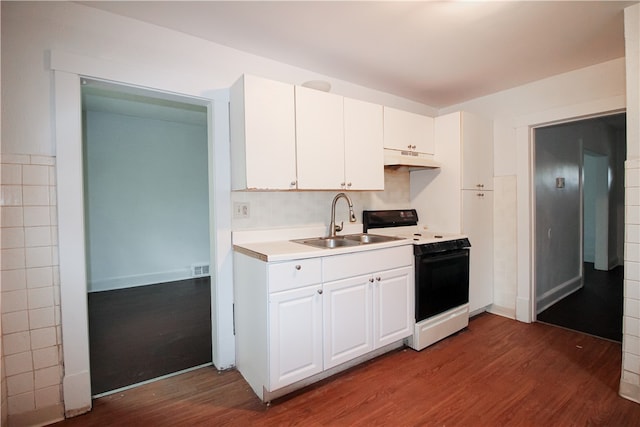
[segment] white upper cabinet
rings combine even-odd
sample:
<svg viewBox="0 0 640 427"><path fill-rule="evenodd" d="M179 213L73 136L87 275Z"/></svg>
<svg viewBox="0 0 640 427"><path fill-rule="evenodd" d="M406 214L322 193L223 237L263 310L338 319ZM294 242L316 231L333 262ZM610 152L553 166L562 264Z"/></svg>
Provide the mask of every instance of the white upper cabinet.
<svg viewBox="0 0 640 427"><path fill-rule="evenodd" d="M384 190L383 127L383 106L352 99L344 98L344 144L345 166L344 178L347 190Z"/></svg>
<svg viewBox="0 0 640 427"><path fill-rule="evenodd" d="M296 86L296 129L298 189L311 190L382 190L384 186L383 139L382 106L342 97L337 95L303 87Z"/></svg>
<svg viewBox="0 0 640 427"><path fill-rule="evenodd" d="M296 133L297 155L298 189L310 190L339 189L344 181L344 128L343 97L333 94L303 87L295 86Z"/></svg>
<svg viewBox="0 0 640 427"><path fill-rule="evenodd" d="M473 190L493 190L493 122L479 117L469 113L463 112L461 116L462 160L462 188Z"/></svg>
<svg viewBox="0 0 640 427"><path fill-rule="evenodd" d="M304 87L300 87L249 75L243 75L230 89L230 129L232 170L231 174L232 190L384 190L383 120L383 106L347 98L334 94Z"/></svg>
<svg viewBox="0 0 640 427"><path fill-rule="evenodd" d="M294 86L283 83L244 74L230 89L230 122L232 190L249 189L289 189L296 187L296 152L295 127Z"/></svg>
<svg viewBox="0 0 640 427"><path fill-rule="evenodd" d="M408 112L384 106L384 148L405 151L411 151L419 153L434 154L435 150L434 135L434 118L414 113Z"/></svg>

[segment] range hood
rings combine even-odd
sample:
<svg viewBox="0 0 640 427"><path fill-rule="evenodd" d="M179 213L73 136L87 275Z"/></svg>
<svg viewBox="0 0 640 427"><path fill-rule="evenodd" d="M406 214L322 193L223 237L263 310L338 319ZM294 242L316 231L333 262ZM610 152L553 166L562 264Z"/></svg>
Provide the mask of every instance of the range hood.
<svg viewBox="0 0 640 427"><path fill-rule="evenodd" d="M422 153L419 153L411 151L405 151L389 149L384 149L384 163L385 167L397 167L406 166L413 170L417 169L440 168L441 164L433 159L433 156Z"/></svg>

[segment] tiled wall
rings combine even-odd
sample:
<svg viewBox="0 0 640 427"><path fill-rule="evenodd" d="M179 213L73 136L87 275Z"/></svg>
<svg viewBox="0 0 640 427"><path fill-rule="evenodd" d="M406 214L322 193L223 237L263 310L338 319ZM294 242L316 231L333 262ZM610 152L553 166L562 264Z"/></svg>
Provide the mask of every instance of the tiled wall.
<svg viewBox="0 0 640 427"><path fill-rule="evenodd" d="M626 191L625 225L626 229L625 243L624 282L623 354L623 368L620 389L621 394L640 403L640 159L626 161L625 165L626 171L625 183Z"/></svg>
<svg viewBox="0 0 640 427"><path fill-rule="evenodd" d="M249 218L244 219L233 218L233 230L237 230L257 228L290 227L323 224L328 226L330 219L331 203L334 197L339 191L313 191L249 192L241 192L232 192L232 202L249 202L250 214ZM385 191L352 191L346 192L353 201L355 213L359 223L362 221L362 209L391 209L410 208L409 179L409 171L405 168L396 169L385 168ZM336 206L336 221L347 221L347 204L341 199Z"/></svg>
<svg viewBox="0 0 640 427"><path fill-rule="evenodd" d="M6 386L3 390L8 416L9 425L31 425L49 422L64 418L61 395L62 361L61 344L60 311L55 180L55 161L53 157L2 154L1 159L1 292L3 375Z"/></svg>

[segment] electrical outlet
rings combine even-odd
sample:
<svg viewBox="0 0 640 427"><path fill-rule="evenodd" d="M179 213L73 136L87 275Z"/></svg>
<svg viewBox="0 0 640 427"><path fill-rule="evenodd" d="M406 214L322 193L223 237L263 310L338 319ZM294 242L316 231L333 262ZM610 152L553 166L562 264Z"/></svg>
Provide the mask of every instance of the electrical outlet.
<svg viewBox="0 0 640 427"><path fill-rule="evenodd" d="M234 205L234 218L249 218L250 214L250 206L248 202L235 202Z"/></svg>

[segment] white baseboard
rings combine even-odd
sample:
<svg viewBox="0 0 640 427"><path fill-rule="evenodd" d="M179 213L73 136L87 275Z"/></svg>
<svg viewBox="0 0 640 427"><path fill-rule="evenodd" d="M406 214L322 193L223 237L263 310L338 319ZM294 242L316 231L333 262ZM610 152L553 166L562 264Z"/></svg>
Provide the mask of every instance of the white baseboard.
<svg viewBox="0 0 640 427"><path fill-rule="evenodd" d="M61 403L55 405L23 413L11 415L8 416L8 425L13 426L30 426L34 427L45 426L64 420L64 405Z"/></svg>
<svg viewBox="0 0 640 427"><path fill-rule="evenodd" d="M558 285L541 295L537 296L536 305L536 314L538 314L551 306L557 302L580 289L583 285L581 276L576 276Z"/></svg>
<svg viewBox="0 0 640 427"><path fill-rule="evenodd" d="M486 310L490 313L502 316L508 318L512 319L516 319L516 312L515 308L513 308L505 307L494 304L493 304Z"/></svg>
<svg viewBox="0 0 640 427"><path fill-rule="evenodd" d="M190 267L184 269L180 269L168 271L136 275L124 276L89 281L88 285L88 292L95 292L128 288L153 284L184 280L192 278Z"/></svg>
<svg viewBox="0 0 640 427"><path fill-rule="evenodd" d="M622 397L637 403L640 403L640 385L626 382L623 380L620 381L619 395Z"/></svg>

